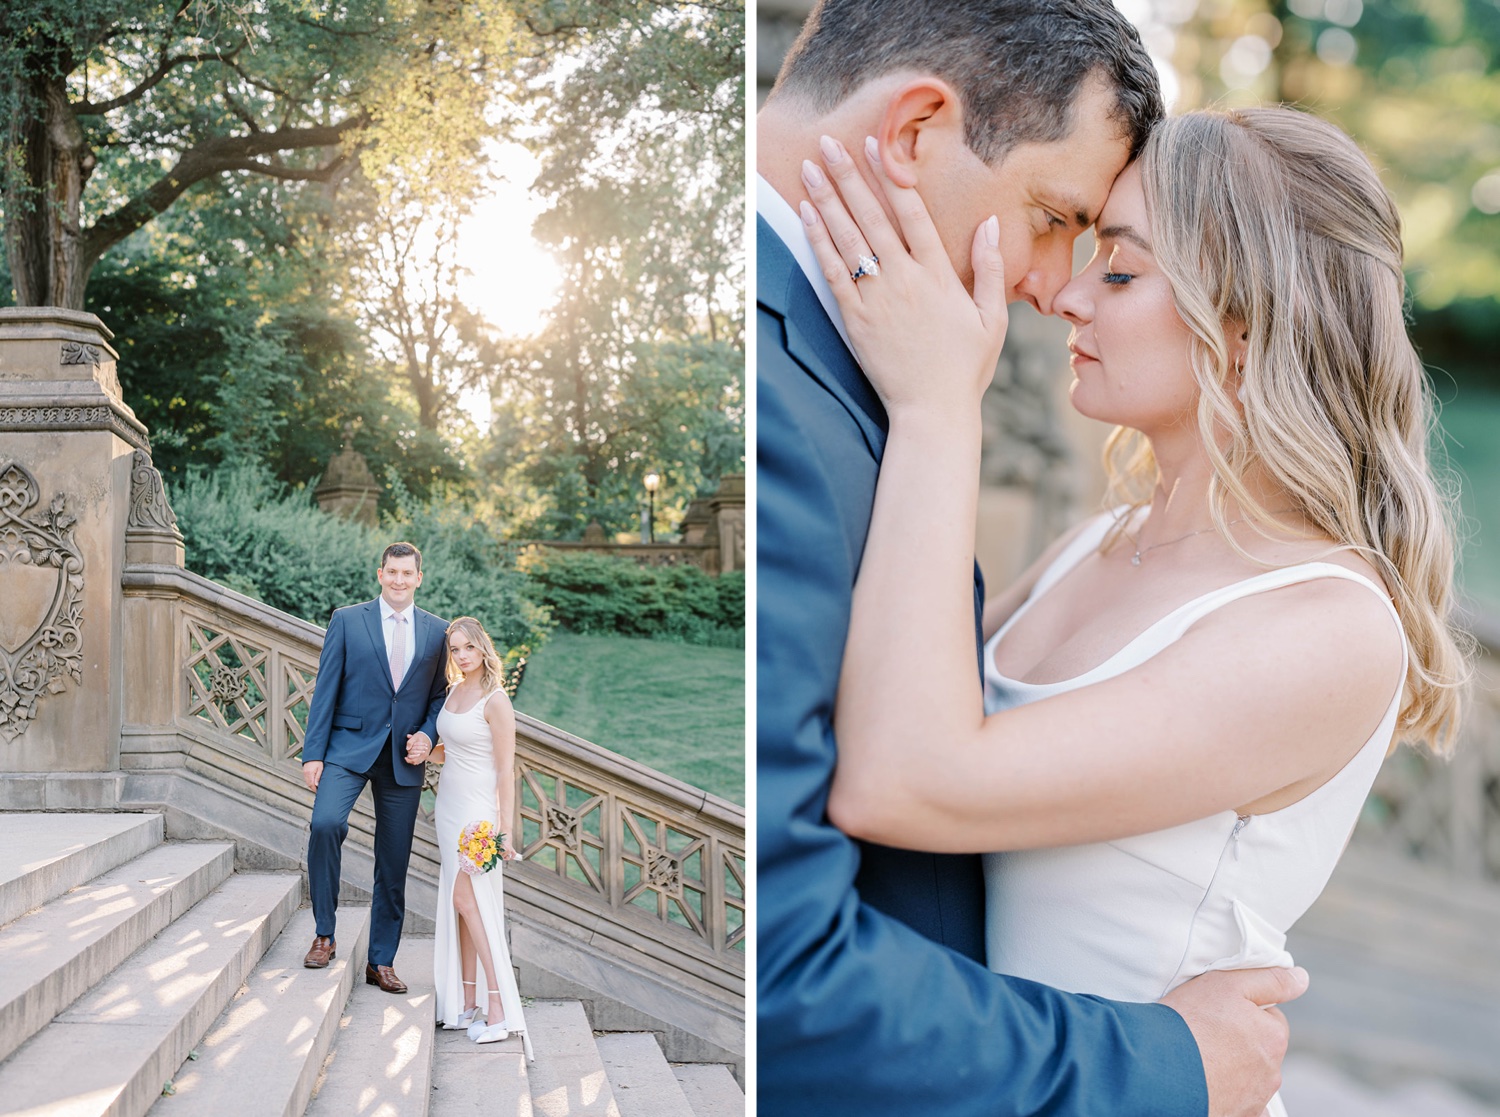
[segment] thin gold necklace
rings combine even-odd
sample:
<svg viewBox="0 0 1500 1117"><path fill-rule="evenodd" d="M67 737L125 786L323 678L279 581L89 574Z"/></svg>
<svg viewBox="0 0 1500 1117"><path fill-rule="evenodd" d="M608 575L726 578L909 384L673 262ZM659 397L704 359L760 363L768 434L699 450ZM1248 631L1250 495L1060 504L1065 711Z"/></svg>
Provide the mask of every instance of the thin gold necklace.
<svg viewBox="0 0 1500 1117"><path fill-rule="evenodd" d="M1217 525L1208 527L1194 531L1173 539L1150 545L1144 549L1140 547L1138 537L1131 535L1127 530L1125 533L1135 547L1134 553L1129 561L1134 568L1142 565L1142 558L1153 550L1178 543L1194 536L1217 530ZM1244 518L1238 518L1227 523L1225 528L1246 522ZM1273 511L1270 515L1282 515L1289 514L1293 509Z"/></svg>
<svg viewBox="0 0 1500 1117"><path fill-rule="evenodd" d="M1194 536L1217 530L1217 525L1194 531L1173 539L1154 544L1144 548L1140 547L1138 537L1125 533L1134 545L1135 549L1130 561L1133 567L1141 566L1143 556L1156 549L1176 544ZM1245 522L1242 518L1227 522L1226 527Z"/></svg>

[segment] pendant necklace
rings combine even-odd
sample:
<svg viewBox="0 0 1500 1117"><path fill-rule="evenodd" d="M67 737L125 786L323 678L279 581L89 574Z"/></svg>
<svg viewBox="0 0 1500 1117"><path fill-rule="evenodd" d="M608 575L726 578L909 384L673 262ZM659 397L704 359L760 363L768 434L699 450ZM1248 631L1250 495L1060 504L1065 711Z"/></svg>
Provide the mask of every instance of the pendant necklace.
<svg viewBox="0 0 1500 1117"><path fill-rule="evenodd" d="M1140 547L1138 538L1131 536L1127 531L1127 536L1136 547L1129 563L1134 567L1141 566L1143 556L1158 548L1172 545L1201 534L1216 530L1215 525L1194 531L1173 539L1151 545L1144 548ZM1244 519L1236 519L1225 525L1226 527L1245 522Z"/></svg>

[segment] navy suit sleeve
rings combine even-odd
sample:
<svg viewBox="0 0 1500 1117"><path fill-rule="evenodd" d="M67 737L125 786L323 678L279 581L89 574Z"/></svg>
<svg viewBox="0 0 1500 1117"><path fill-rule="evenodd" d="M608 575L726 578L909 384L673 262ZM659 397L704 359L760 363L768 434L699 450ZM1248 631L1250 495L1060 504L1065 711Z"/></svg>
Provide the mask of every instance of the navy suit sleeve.
<svg viewBox="0 0 1500 1117"><path fill-rule="evenodd" d="M317 675L304 738L301 758L303 762L324 760L331 730L333 713L336 707L343 675L345 654L344 612L337 609L331 616L320 655Z"/></svg>
<svg viewBox="0 0 1500 1117"><path fill-rule="evenodd" d="M436 724L438 715L446 699L447 691L446 661L447 657L447 640L444 634L438 656L438 660L430 689L426 716L421 729L435 745L438 739L438 734ZM442 630L446 633L447 623L435 617Z"/></svg>
<svg viewBox="0 0 1500 1117"><path fill-rule="evenodd" d="M1115 1003L996 975L862 902L854 886L860 850L826 819L826 797L836 758L832 715L857 561L840 520L848 503L821 466L819 432L801 429L773 381L807 373L782 366L781 376L765 376L767 365L791 360L762 332L758 385L757 529L758 1084L760 1117L816 1113L821 1117L878 1117L914 1114L974 1117L1046 1113L1055 1117L1201 1117L1207 1110L1206 1087L1196 1045L1180 1015L1161 1005Z"/></svg>

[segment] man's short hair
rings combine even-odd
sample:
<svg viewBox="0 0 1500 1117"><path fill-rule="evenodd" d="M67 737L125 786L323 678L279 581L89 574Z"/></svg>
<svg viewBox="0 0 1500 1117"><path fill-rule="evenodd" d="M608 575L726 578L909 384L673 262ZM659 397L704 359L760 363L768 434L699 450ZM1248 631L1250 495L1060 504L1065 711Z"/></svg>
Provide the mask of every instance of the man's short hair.
<svg viewBox="0 0 1500 1117"><path fill-rule="evenodd" d="M915 70L938 76L955 88L963 104L966 143L986 164L994 165L1019 143L1062 141L1073 129L1072 108L1081 84L1096 72L1116 91L1115 118L1134 158L1164 111L1157 74L1135 28L1106 0L819 0L784 62L771 95L804 98L818 111L830 111L867 81L900 70Z"/></svg>
<svg viewBox="0 0 1500 1117"><path fill-rule="evenodd" d="M422 564L421 553L418 548L409 543L398 541L387 546L381 556L380 568L384 568L387 560L392 557L401 558L411 556L415 557L417 572L421 571Z"/></svg>

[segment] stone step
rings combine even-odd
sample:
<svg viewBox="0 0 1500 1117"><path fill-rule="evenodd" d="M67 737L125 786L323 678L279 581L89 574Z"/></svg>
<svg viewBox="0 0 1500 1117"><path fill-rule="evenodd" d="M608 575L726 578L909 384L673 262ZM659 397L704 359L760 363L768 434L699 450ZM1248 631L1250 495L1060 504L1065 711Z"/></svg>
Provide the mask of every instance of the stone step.
<svg viewBox="0 0 1500 1117"><path fill-rule="evenodd" d="M324 969L307 969L302 962L316 931L311 909L298 911L197 1046L197 1059L184 1061L172 1077L174 1093L162 1096L150 1110L152 1117L281 1117L304 1112L356 979L363 983L368 944L369 908L347 907L340 910L337 957Z"/></svg>
<svg viewBox="0 0 1500 1117"><path fill-rule="evenodd" d="M364 982L362 972L356 975L354 990L344 1009L338 1032L306 1112L306 1117L428 1117L434 1069L434 1042L433 939L404 935L395 962L396 971L408 985L407 995L390 995ZM485 1094L491 1106L482 1112L498 1117L509 1112L500 1100L505 1094L506 1082L489 1080Z"/></svg>
<svg viewBox="0 0 1500 1117"><path fill-rule="evenodd" d="M471 1042L463 1031L437 1029L435 1034L430 1117L550 1117L554 1114L603 1113L607 1111L585 1108L581 1092L547 1078L548 1088L554 1094L546 1108L534 1105L530 1073L519 1037L482 1045ZM533 1030L533 1041L538 1059L542 1059L541 1040L536 1037L532 1009L527 1009L527 1026Z"/></svg>
<svg viewBox="0 0 1500 1117"><path fill-rule="evenodd" d="M163 820L160 814L122 814L0 812L0 927L5 925L79 885L113 869L159 845L163 838Z"/></svg>
<svg viewBox="0 0 1500 1117"><path fill-rule="evenodd" d="M233 871L234 846L227 843L176 843L161 845L67 893L15 921L0 933L0 1060L9 1055L153 937L224 882Z"/></svg>
<svg viewBox="0 0 1500 1117"><path fill-rule="evenodd" d="M1282 1098L1291 1117L1490 1117L1500 1117L1500 1111L1484 1105L1449 1084L1433 1079L1414 1080L1379 1089L1359 1081L1325 1062L1293 1053L1285 1059Z"/></svg>
<svg viewBox="0 0 1500 1117"><path fill-rule="evenodd" d="M599 1035L596 1041L621 1117L695 1117L693 1110L654 1036L649 1033L609 1033Z"/></svg>
<svg viewBox="0 0 1500 1117"><path fill-rule="evenodd" d="M1403 1080L1443 1080L1500 1105L1500 1015L1494 1007L1500 995L1500 958L1494 949L1494 928L1500 925L1500 891L1447 880L1429 869L1350 850L1324 894L1288 936L1288 948L1313 977L1308 993L1287 1005L1292 1051L1356 1070L1360 1079L1385 1087Z"/></svg>
<svg viewBox="0 0 1500 1117"><path fill-rule="evenodd" d="M614 1097L603 1061L582 1005L576 1001L537 1001L525 1009L536 1061L526 1067L533 1117L624 1117ZM452 1117L451 1113L435 1110L435 1117ZM519 1042L513 1039L504 1043L485 1046L501 1047Z"/></svg>
<svg viewBox="0 0 1500 1117"><path fill-rule="evenodd" d="M238 874L179 918L0 1065L0 1093L5 1113L55 1117L142 1117L160 1095L164 1084L195 1046L298 907L302 879L296 874Z"/></svg>
<svg viewBox="0 0 1500 1117"><path fill-rule="evenodd" d="M680 1064L671 1068L696 1117L746 1117L746 1097L729 1068L722 1064Z"/></svg>

